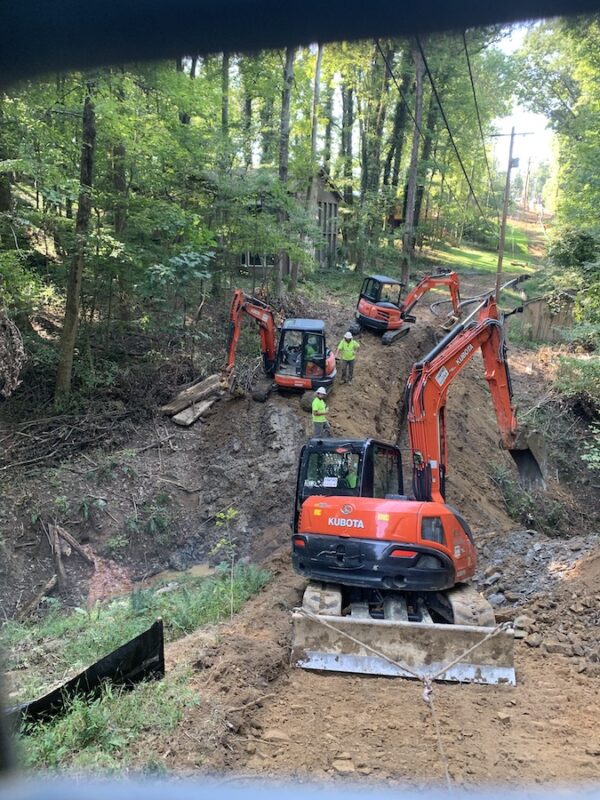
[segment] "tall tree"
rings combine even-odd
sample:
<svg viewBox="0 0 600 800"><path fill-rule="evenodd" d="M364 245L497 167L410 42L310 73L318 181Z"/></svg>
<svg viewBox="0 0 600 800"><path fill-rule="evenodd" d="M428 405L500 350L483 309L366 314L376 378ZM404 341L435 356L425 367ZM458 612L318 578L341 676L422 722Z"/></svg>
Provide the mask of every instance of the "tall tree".
<svg viewBox="0 0 600 800"><path fill-rule="evenodd" d="M289 164L290 119L291 99L291 93L294 76L295 47L287 46L283 79L282 102L280 122L279 145L279 179L282 191L287 194ZM283 296L283 278L287 273L289 258L285 250L281 250L279 255L276 288L276 294L279 299ZM287 215L283 208L280 212L280 222L284 224Z"/></svg>
<svg viewBox="0 0 600 800"><path fill-rule="evenodd" d="M92 204L92 194L95 153L96 149L96 120L92 85L89 81L86 85L83 109L80 166L80 186L75 227L75 251L71 264L67 286L65 312L59 350L59 360L56 379L55 401L59 404L70 396L73 362L79 315L82 277L85 264L85 256Z"/></svg>
<svg viewBox="0 0 600 800"><path fill-rule="evenodd" d="M415 68L415 107L414 116L415 120L408 177L407 198L403 240L403 258L401 276L401 280L404 284L408 285L411 264L415 250L415 212L417 189L419 148L423 111L423 93L424 65L419 49L415 43L412 48L412 56Z"/></svg>

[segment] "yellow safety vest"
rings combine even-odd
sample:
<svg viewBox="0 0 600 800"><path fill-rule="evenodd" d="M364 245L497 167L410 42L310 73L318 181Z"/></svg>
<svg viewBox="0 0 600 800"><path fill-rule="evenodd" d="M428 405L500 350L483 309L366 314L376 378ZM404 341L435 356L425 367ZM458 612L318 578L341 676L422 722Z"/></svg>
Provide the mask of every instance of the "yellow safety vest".
<svg viewBox="0 0 600 800"><path fill-rule="evenodd" d="M344 339L339 343L338 349L340 353L343 360L348 361L356 359L356 350L360 347L360 343L355 340L348 341Z"/></svg>
<svg viewBox="0 0 600 800"><path fill-rule="evenodd" d="M326 403L319 397L315 397L312 402L312 416L313 422L317 423L321 423L326 421L326 414L328 410Z"/></svg>

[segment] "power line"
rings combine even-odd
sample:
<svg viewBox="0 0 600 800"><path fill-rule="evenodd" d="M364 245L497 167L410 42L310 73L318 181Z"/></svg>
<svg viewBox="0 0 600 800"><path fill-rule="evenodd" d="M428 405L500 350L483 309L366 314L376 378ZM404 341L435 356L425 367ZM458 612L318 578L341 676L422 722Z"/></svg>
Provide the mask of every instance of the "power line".
<svg viewBox="0 0 600 800"><path fill-rule="evenodd" d="M440 98L432 75L421 43L419 37L415 36L416 40L435 98L439 108L453 148L458 161L472 196L483 219L487 221L485 214L477 197L459 152Z"/></svg>
<svg viewBox="0 0 600 800"><path fill-rule="evenodd" d="M419 133L421 137L425 138L422 130L418 124L407 99L403 91L383 50L377 38L376 45L390 74L392 80L400 96L406 107L408 113L416 129ZM446 184L451 199L454 200L460 209L461 205L458 199L452 190L449 184ZM441 164L434 158L432 158L433 163L443 177L444 171Z"/></svg>
<svg viewBox="0 0 600 800"><path fill-rule="evenodd" d="M468 50L466 34L463 30L462 36L469 75L478 124L481 137L482 146L492 195L499 222L500 212L494 192L493 181L485 144L485 140L477 98L472 69Z"/></svg>

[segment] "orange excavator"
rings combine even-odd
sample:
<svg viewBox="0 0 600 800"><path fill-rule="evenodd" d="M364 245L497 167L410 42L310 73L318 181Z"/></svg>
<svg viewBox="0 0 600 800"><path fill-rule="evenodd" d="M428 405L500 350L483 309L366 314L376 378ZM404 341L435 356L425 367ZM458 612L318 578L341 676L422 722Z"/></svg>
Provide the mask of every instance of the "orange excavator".
<svg viewBox="0 0 600 800"><path fill-rule="evenodd" d="M230 308L230 325L225 374L230 377L234 368L243 315L247 315L256 321L259 327L260 343L265 374L272 378L276 386L285 390L315 390L320 387L329 388L336 377L336 364L334 355L326 345L325 326L323 321L314 319L288 319L284 321L278 338L273 312L265 302L238 289L234 292ZM256 400L265 400L270 390L270 384L267 389L259 388L252 393Z"/></svg>
<svg viewBox="0 0 600 800"><path fill-rule="evenodd" d="M459 319L461 314L459 278L457 272L447 272L434 275L427 275L410 291L405 299L401 299L403 284L396 279L382 275L369 275L363 282L355 314L356 320L349 328L352 333L357 334L364 328L383 333L382 343L388 345L408 334L410 330L409 323L414 323L417 319L410 313L424 294L434 288L447 285L450 293L455 321Z"/></svg>
<svg viewBox="0 0 600 800"><path fill-rule="evenodd" d="M522 481L528 486L543 485L542 458L531 449L542 444L519 429L512 401L503 320L491 295L462 324L458 324L426 357L413 366L406 388L410 449L412 456L412 496L404 493L400 447L374 440L310 440L301 451L293 522L292 555L295 571L310 580L300 608L295 610L293 661L303 668L486 683L515 683L511 630L496 629L492 605L468 583L476 571L477 557L473 534L462 514L446 502L447 450L446 399L449 386L480 350L501 436L501 446L514 456Z"/></svg>

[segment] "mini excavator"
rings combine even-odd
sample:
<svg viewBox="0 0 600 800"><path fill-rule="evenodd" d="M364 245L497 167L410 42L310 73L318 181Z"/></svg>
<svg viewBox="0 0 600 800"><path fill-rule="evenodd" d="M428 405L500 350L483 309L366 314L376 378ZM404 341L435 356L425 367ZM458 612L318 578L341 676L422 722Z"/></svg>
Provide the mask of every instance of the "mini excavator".
<svg viewBox="0 0 600 800"><path fill-rule="evenodd" d="M401 300L403 284L396 279L382 275L369 275L363 282L355 314L357 321L350 326L350 331L356 335L364 328L383 333L382 343L388 345L408 334L410 330L409 323L416 322L416 317L410 313L424 294L435 287L447 286L450 292L455 322L460 318L461 313L459 283L459 277L455 271L433 275L427 275L410 291L405 299Z"/></svg>
<svg viewBox="0 0 600 800"><path fill-rule="evenodd" d="M515 459L522 482L529 487L544 485L540 441L519 429L512 398L503 320L491 295L462 323L455 326L433 350L413 367L406 386L409 440L412 459L412 497L404 493L400 447L375 440L310 440L301 451L293 522L292 557L295 571L310 580L300 608L294 611L293 663L311 669L494 684L515 684L512 630L496 629L493 608L468 582L475 572L477 559L473 534L462 514L446 502L447 449L446 400L449 387L480 349L501 436L501 444Z"/></svg>
<svg viewBox="0 0 600 800"><path fill-rule="evenodd" d="M315 390L320 387L329 388L336 377L336 364L334 355L326 345L325 326L323 321L314 319L288 319L283 322L278 339L276 326L272 310L265 302L238 289L234 292L230 308L230 323L225 375L230 377L234 368L242 320L244 314L255 320L259 326L260 342L264 370L267 376L272 377L276 386L285 390ZM266 401L271 385L265 389L260 387L253 392L254 399Z"/></svg>

